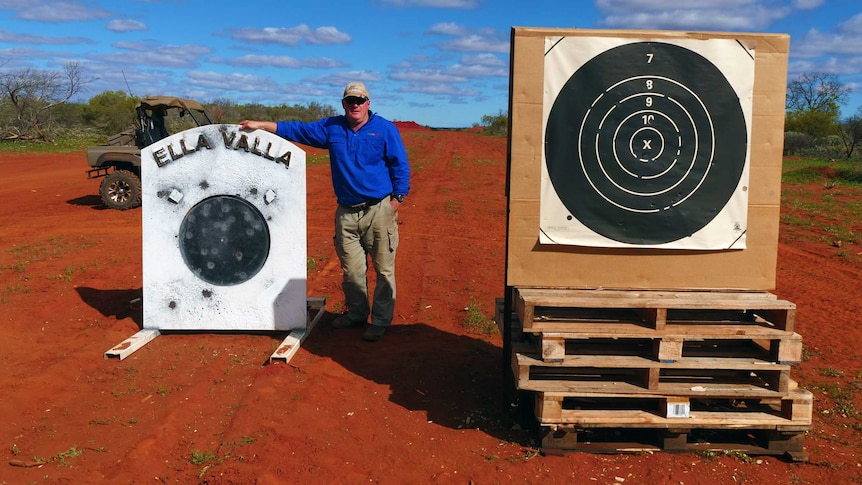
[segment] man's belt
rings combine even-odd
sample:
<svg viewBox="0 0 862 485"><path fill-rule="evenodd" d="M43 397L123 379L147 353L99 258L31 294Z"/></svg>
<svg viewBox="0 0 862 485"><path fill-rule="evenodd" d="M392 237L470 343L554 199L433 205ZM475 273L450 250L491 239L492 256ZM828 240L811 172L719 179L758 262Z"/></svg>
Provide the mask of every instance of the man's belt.
<svg viewBox="0 0 862 485"><path fill-rule="evenodd" d="M380 203L384 199L369 199L365 201L358 204L352 205L340 204L343 208L353 210L362 210L367 208L372 207Z"/></svg>

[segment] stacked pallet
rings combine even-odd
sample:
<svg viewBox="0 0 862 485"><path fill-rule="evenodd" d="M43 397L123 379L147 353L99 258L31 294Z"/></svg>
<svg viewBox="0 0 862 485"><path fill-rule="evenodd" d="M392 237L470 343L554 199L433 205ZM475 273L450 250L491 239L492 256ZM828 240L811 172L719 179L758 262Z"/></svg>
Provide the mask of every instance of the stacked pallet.
<svg viewBox="0 0 862 485"><path fill-rule="evenodd" d="M802 337L794 331L795 305L767 292L586 290L514 288L510 317L511 365L516 389L533 398L531 404L542 433L542 448L608 451L655 449L670 451L693 450L735 450L761 454L786 454L795 459L807 459L801 440L810 428L813 405L811 392L799 389L790 376L791 365L802 360ZM506 309L500 300L497 319L502 331Z"/></svg>

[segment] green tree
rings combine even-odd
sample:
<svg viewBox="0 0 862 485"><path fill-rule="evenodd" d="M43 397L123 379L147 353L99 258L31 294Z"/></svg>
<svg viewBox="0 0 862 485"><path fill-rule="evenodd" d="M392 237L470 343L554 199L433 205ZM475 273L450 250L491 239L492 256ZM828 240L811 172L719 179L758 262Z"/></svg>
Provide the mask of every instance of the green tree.
<svg viewBox="0 0 862 485"><path fill-rule="evenodd" d="M811 109L799 111L791 111L786 114L785 121L785 132L796 132L805 134L816 139L838 134L840 131L840 127L838 123L839 113L831 110L827 111L822 111Z"/></svg>
<svg viewBox="0 0 862 485"><path fill-rule="evenodd" d="M840 133L841 140L844 147L844 153L846 158L851 158L854 152L862 143L862 106L860 106L856 114L849 117L842 121L841 125L842 129Z"/></svg>
<svg viewBox="0 0 862 485"><path fill-rule="evenodd" d="M840 131L839 119L841 106L846 103L851 89L843 85L835 74L820 72L807 72L801 74L789 82L787 89L785 131L799 132L818 138L833 135L837 135Z"/></svg>
<svg viewBox="0 0 862 485"><path fill-rule="evenodd" d="M205 106L208 114L212 121L217 124L230 123L237 123L241 121L240 116L239 107L234 101L227 98L217 98Z"/></svg>
<svg viewBox="0 0 862 485"><path fill-rule="evenodd" d="M135 106L139 100L135 97L128 96L124 91L105 91L92 97L84 109L84 119L104 134L112 134L121 132L134 126L135 118Z"/></svg>
<svg viewBox="0 0 862 485"><path fill-rule="evenodd" d="M495 115L483 115L480 126L484 127L483 133L495 136L506 136L508 133L508 126L509 122L507 113L501 110Z"/></svg>

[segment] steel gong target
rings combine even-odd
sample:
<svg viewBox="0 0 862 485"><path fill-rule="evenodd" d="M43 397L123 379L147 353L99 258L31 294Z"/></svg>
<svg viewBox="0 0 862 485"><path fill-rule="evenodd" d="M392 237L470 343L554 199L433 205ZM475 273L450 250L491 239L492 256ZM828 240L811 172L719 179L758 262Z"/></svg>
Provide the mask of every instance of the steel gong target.
<svg viewBox="0 0 862 485"><path fill-rule="evenodd" d="M681 46L659 42L635 42L614 47L595 56L575 71L564 85L554 101L547 119L544 148L547 172L554 189L569 215L591 230L615 241L639 245L654 245L679 240L702 229L722 210L736 190L745 167L748 141L745 117L736 92L718 68L700 54Z"/></svg>
<svg viewBox="0 0 862 485"><path fill-rule="evenodd" d="M173 135L142 149L144 328L180 330L282 330L305 327L307 319L306 196L304 152L288 141L265 131L245 132L236 125L205 125Z"/></svg>
<svg viewBox="0 0 862 485"><path fill-rule="evenodd" d="M221 195L205 199L196 204L183 219L179 232L179 246L182 257L186 265L197 276L206 282L221 286L240 284L254 277L264 265L269 254L270 240L268 227L260 211L247 201L238 197Z"/></svg>

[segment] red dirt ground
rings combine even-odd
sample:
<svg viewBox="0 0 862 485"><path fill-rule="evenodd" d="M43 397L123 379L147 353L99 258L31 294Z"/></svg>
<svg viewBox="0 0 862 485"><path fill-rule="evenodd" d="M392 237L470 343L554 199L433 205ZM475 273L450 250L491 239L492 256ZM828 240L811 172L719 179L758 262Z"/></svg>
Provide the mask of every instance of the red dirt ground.
<svg viewBox="0 0 862 485"><path fill-rule="evenodd" d="M494 301L504 293L506 140L473 133L414 129L403 131L413 169L413 189L401 212L401 244L398 257L399 299L394 326L380 343L363 343L360 329L334 330L327 323L342 307L339 270L331 242L334 202L326 163L308 167L308 256L314 259L308 277L308 295L327 298L328 312L289 364L267 362L285 335L172 333L161 336L124 360L104 359L104 352L139 331L141 308L130 303L141 295L141 210L108 211L97 197L99 181L85 178L85 154L0 154L0 292L0 484L51 483L582 483L615 484L862 483L860 448L862 393L860 258L847 257L862 252L858 240L845 242L840 249L814 238L780 238L776 295L798 304L797 328L805 344L804 359L790 375L815 394L814 426L804 442L811 461L795 464L778 457L659 453L603 455L576 453L554 456L538 454L532 435L502 419L502 344L500 336L473 333L463 326L471 302L492 318Z"/></svg>

